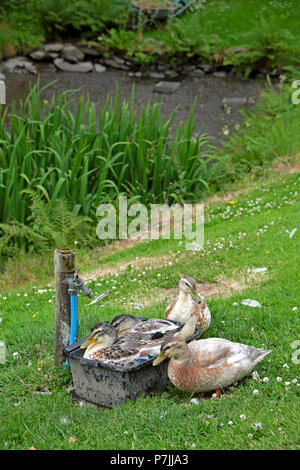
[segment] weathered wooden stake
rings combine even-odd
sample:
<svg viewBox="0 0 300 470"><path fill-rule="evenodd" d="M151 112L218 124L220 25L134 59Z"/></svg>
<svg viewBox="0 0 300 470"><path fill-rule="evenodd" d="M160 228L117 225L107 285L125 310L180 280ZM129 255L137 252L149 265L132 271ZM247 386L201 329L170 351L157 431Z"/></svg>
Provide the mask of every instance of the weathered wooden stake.
<svg viewBox="0 0 300 470"><path fill-rule="evenodd" d="M55 284L56 290L56 302L55 306L56 320L56 332L55 355L55 365L58 366L65 362L64 349L69 345L71 318L70 296L68 293L68 285L63 284L63 280L68 277L72 277L75 272L75 252L67 248L63 249L56 249L54 253Z"/></svg>

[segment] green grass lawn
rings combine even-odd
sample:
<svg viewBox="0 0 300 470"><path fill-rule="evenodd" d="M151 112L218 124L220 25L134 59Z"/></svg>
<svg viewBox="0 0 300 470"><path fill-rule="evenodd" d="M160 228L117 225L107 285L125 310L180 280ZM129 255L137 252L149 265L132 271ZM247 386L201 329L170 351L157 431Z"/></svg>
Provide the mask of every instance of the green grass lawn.
<svg viewBox="0 0 300 470"><path fill-rule="evenodd" d="M253 184L206 203L205 243L202 251L188 252L179 240L161 240L139 243L132 247L110 253L97 264L98 274L89 267L88 285L96 296L111 287L112 293L100 304L88 307L89 300L79 296L79 338L85 336L96 321L111 319L114 315L129 312L149 317L162 317L165 308L174 294L167 290L177 286L180 274L190 274L200 283L214 284L220 292L207 298L212 314L212 324L202 337L221 337L273 351L256 369L259 378L250 376L241 381L237 386L227 389L220 399L213 399L209 394L196 405L190 403L190 396L171 387L167 392L151 397L142 397L111 409L99 408L91 404L73 401L68 389L72 384L71 371L54 365L55 313L55 296L52 279L42 283L38 279L31 285L1 291L0 304L0 339L6 343L6 363L0 366L0 401L2 421L0 440L0 449L26 449L32 446L38 449L270 449L300 449L299 364L292 362L292 343L300 339L300 276L299 272L300 234L299 220L300 210L300 176L297 172L264 178ZM261 303L262 308L252 308L240 304L241 299L255 299ZM142 302L145 306L143 310L134 310L130 302ZM265 273L252 273L252 268L268 267ZM299 228L291 239L289 234L295 228ZM81 267L81 274L86 268L87 264Z"/></svg>

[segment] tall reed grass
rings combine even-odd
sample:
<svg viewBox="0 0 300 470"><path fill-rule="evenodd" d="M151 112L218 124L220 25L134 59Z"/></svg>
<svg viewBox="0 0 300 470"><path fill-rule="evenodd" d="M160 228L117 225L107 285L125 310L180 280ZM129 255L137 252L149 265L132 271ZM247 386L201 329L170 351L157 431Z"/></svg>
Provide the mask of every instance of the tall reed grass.
<svg viewBox="0 0 300 470"><path fill-rule="evenodd" d="M210 164L211 157L207 152L206 141L203 135L194 136L195 122L193 105L187 122L178 126L172 133L171 126L176 109L167 120L163 119L161 103L147 104L138 115L134 107L134 87L129 102L120 103L117 89L114 99L108 97L103 108L98 111L88 96L81 96L73 112L73 91L60 92L48 100L42 98L46 87L42 88L37 83L18 107L14 104L9 114L7 107L0 110L0 222L14 220L21 223L27 223L30 216L30 192L35 191L46 201L51 203L60 198L68 200L73 214L94 217L99 202L113 201L121 192L145 204L179 201L198 201L220 170L220 163Z"/></svg>

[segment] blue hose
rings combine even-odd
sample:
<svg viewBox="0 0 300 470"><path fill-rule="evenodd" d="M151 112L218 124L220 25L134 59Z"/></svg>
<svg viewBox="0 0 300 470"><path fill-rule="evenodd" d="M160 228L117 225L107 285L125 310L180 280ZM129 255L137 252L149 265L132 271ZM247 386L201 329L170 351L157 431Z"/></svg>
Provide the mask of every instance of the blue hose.
<svg viewBox="0 0 300 470"><path fill-rule="evenodd" d="M77 337L78 316L78 307L77 294L71 294L71 321L70 334L70 338L69 345L71 345L76 341Z"/></svg>
<svg viewBox="0 0 300 470"><path fill-rule="evenodd" d="M74 294L70 293L71 307L71 320L70 333L69 346L71 345L76 341L77 337L78 317L78 299L77 294L78 293ZM68 360L66 360L66 367L69 367Z"/></svg>

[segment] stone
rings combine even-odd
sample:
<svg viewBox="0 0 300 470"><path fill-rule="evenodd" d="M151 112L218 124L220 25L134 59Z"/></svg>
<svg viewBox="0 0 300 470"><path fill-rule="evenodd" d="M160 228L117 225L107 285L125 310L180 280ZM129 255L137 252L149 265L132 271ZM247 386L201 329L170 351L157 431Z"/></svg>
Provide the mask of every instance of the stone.
<svg viewBox="0 0 300 470"><path fill-rule="evenodd" d="M165 74L160 72L150 72L149 75L150 78L155 79L163 79L165 78Z"/></svg>
<svg viewBox="0 0 300 470"><path fill-rule="evenodd" d="M56 69L57 70L53 62L45 62L43 68L43 73L55 73Z"/></svg>
<svg viewBox="0 0 300 470"><path fill-rule="evenodd" d="M58 69L63 70L61 71L72 72L85 73L93 71L93 64L90 62L81 62L76 64L72 64L63 60L62 58L58 58L54 60L54 63Z"/></svg>
<svg viewBox="0 0 300 470"><path fill-rule="evenodd" d="M163 81L159 81L154 87L154 91L156 91L162 93L173 93L177 91L181 84L181 82L175 82Z"/></svg>
<svg viewBox="0 0 300 470"><path fill-rule="evenodd" d="M226 97L222 99L222 104L224 107L227 106L233 107L236 106L243 106L247 104L247 98L245 97Z"/></svg>
<svg viewBox="0 0 300 470"><path fill-rule="evenodd" d="M30 73L36 74L36 69L34 65L25 57L16 57L14 58L8 59L3 65L3 70L9 72L19 71L21 70L26 71Z"/></svg>
<svg viewBox="0 0 300 470"><path fill-rule="evenodd" d="M184 65L183 69L184 71L185 72L189 72L187 73L191 72L196 69L196 66L194 65Z"/></svg>
<svg viewBox="0 0 300 470"><path fill-rule="evenodd" d="M61 57L65 60L71 63L75 63L75 64L83 60L84 58L84 54L80 49L73 45L67 45L62 49L61 53Z"/></svg>
<svg viewBox="0 0 300 470"><path fill-rule="evenodd" d="M65 46L61 43L48 43L50 44L46 44L44 47L45 52L61 52L64 47Z"/></svg>
<svg viewBox="0 0 300 470"><path fill-rule="evenodd" d="M204 70L200 69L201 68L197 68L195 69L190 72L190 76L192 77L199 78L203 77L205 74Z"/></svg>
<svg viewBox="0 0 300 470"><path fill-rule="evenodd" d="M227 77L227 76L226 72L220 71L215 71L217 72L213 72L213 76L216 78L222 79Z"/></svg>
<svg viewBox="0 0 300 470"><path fill-rule="evenodd" d="M122 58L118 56L114 56L113 59L116 63L120 65L124 65L125 64L125 60Z"/></svg>
<svg viewBox="0 0 300 470"><path fill-rule="evenodd" d="M101 57L102 55L102 53L95 48L86 46L82 47L81 45L80 49L85 55L89 55L95 57Z"/></svg>
<svg viewBox="0 0 300 470"><path fill-rule="evenodd" d="M15 71L16 68L23 68L24 66L24 62L26 62L29 60L25 57L20 57L11 58L7 60L3 63L3 70L6 71L11 72Z"/></svg>
<svg viewBox="0 0 300 470"><path fill-rule="evenodd" d="M26 72L33 74L37 74L37 71L35 65L29 62L25 62L24 64L24 68Z"/></svg>
<svg viewBox="0 0 300 470"><path fill-rule="evenodd" d="M59 53L55 52L47 52L45 55L45 59L48 59L52 60L59 57L60 55Z"/></svg>
<svg viewBox="0 0 300 470"><path fill-rule="evenodd" d="M95 70L95 72L100 73L102 73L106 71L107 70L106 67L100 64L94 64Z"/></svg>
<svg viewBox="0 0 300 470"><path fill-rule="evenodd" d="M114 57L112 58L105 58L104 61L105 65L114 68L127 71L130 70L130 67L126 65L124 60L118 57Z"/></svg>
<svg viewBox="0 0 300 470"><path fill-rule="evenodd" d="M30 58L36 61L40 61L44 60L46 56L46 52L42 50L37 50L29 54Z"/></svg>
<svg viewBox="0 0 300 470"><path fill-rule="evenodd" d="M160 72L164 72L167 68L168 67L164 65L160 65L160 63L157 67L157 70Z"/></svg>
<svg viewBox="0 0 300 470"><path fill-rule="evenodd" d="M135 65L134 61L126 60L125 61L125 65L126 65L131 68L131 67L135 66Z"/></svg>
<svg viewBox="0 0 300 470"><path fill-rule="evenodd" d="M200 67L205 73L209 73L212 72L213 68L214 67L210 64L203 64L199 65L199 69Z"/></svg>
<svg viewBox="0 0 300 470"><path fill-rule="evenodd" d="M165 72L166 77L171 78L176 78L180 76L180 72L175 70L169 69L168 68Z"/></svg>
<svg viewBox="0 0 300 470"><path fill-rule="evenodd" d="M4 74L2 73L0 73L0 80L3 80L3 82L6 78Z"/></svg>

